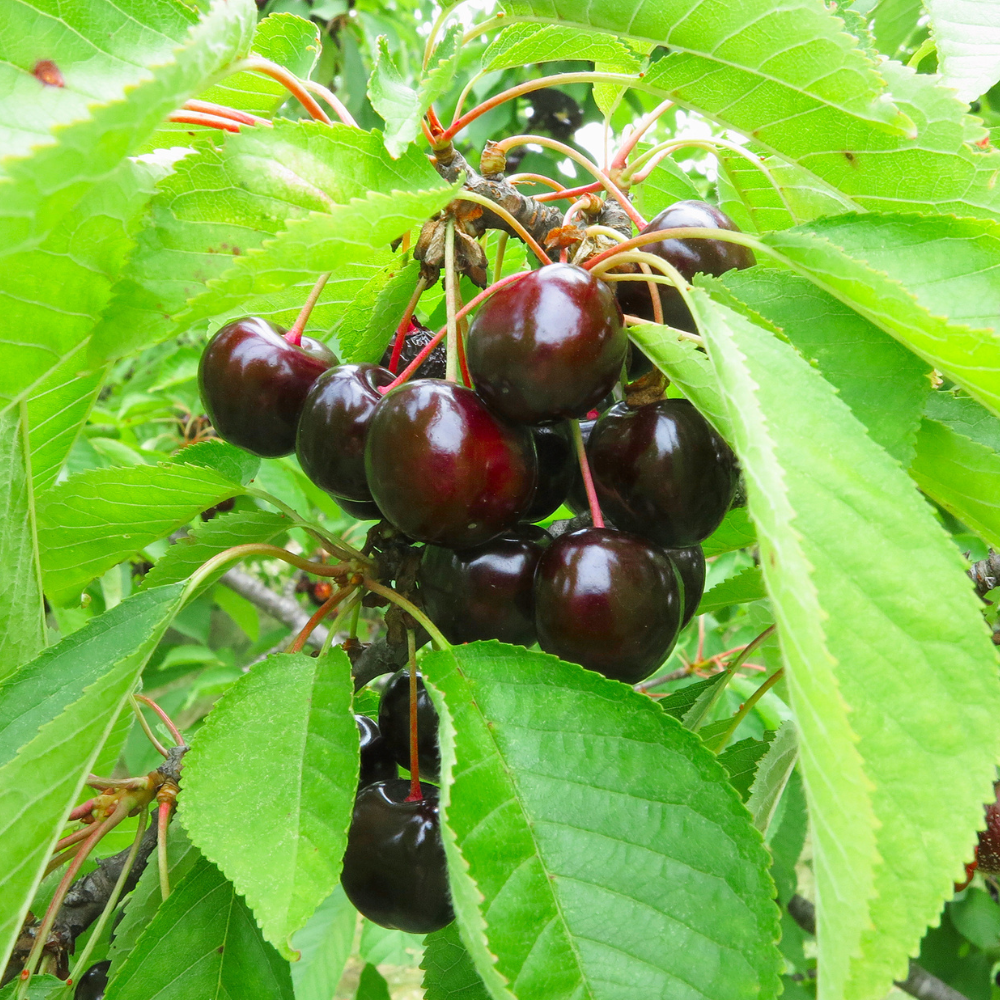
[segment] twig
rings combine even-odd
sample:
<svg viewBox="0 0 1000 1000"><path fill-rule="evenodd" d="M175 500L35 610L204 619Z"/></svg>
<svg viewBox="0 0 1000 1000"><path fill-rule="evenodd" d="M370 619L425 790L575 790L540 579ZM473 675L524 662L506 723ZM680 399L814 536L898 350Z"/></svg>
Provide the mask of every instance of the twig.
<svg viewBox="0 0 1000 1000"><path fill-rule="evenodd" d="M239 569L234 568L227 571L220 579L222 583L297 633L301 631L309 620L310 616L294 599L283 597L249 574ZM308 644L320 649L327 638L327 629L321 625L316 627L307 640Z"/></svg>
<svg viewBox="0 0 1000 1000"><path fill-rule="evenodd" d="M975 584L978 595L983 598L991 590L1000 586L1000 553L990 550L986 558L977 562L969 569L968 574Z"/></svg>

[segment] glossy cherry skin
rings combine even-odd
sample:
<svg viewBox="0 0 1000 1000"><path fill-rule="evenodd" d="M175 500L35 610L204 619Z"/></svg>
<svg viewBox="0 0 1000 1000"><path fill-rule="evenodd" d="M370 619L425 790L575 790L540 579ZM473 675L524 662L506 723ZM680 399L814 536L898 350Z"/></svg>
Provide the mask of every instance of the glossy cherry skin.
<svg viewBox="0 0 1000 1000"><path fill-rule="evenodd" d="M538 461L538 482L531 506L521 519L526 522L537 522L549 516L565 501L579 472L570 425L565 422L558 424L532 427Z"/></svg>
<svg viewBox="0 0 1000 1000"><path fill-rule="evenodd" d="M421 595L428 614L450 642L459 643L493 639L517 645L530 646L536 641L533 590L535 571L544 547L552 540L546 531L533 525L519 525L478 548L457 552L437 546L425 546L418 577Z"/></svg>
<svg viewBox="0 0 1000 1000"><path fill-rule="evenodd" d="M583 529L560 536L547 548L540 559L535 580L536 622L539 645L543 650L631 685L651 675L667 658L679 632L683 600L674 565L663 549L636 535L605 527Z"/></svg>
<svg viewBox="0 0 1000 1000"><path fill-rule="evenodd" d="M530 431L497 418L471 389L435 380L408 382L386 395L372 418L365 455L365 468L372 496L388 521L412 539L459 549L480 545L516 523L528 509L533 498L537 479L537 459Z"/></svg>
<svg viewBox="0 0 1000 1000"><path fill-rule="evenodd" d="M398 364L397 373L403 371L434 336L434 332L414 319L411 319L410 328L406 335ZM446 349L443 342L437 345L414 373L413 378L427 378L444 379L446 375ZM395 336L393 336L380 362L382 366L388 368L393 353Z"/></svg>
<svg viewBox="0 0 1000 1000"><path fill-rule="evenodd" d="M514 421L531 424L551 422L563 418L584 416L599 400L610 392L621 372L628 344L620 310L610 286L578 267L555 262L498 291L481 306L470 329L467 350L468 365L477 391L494 411Z"/></svg>
<svg viewBox="0 0 1000 1000"><path fill-rule="evenodd" d="M389 750L398 764L410 770L410 725L409 670L404 668L393 674L383 691L380 703L378 724ZM437 780L440 767L440 754L438 740L438 715L418 672L417 681L418 762L421 778Z"/></svg>
<svg viewBox="0 0 1000 1000"><path fill-rule="evenodd" d="M618 403L598 419L587 443L587 454L600 506L616 527L646 536L666 548L683 548L699 544L716 529L730 506L738 480L735 457L728 446L687 399L667 399L631 410L625 403Z"/></svg>
<svg viewBox="0 0 1000 1000"><path fill-rule="evenodd" d="M383 397L378 388L390 385L394 376L386 369L372 364L347 364L336 366L323 373L313 384L305 400L299 421L296 442L296 454L304 472L317 486L335 496L357 501L372 501L365 473L364 454L371 417Z"/></svg>
<svg viewBox="0 0 1000 1000"><path fill-rule="evenodd" d="M411 784L403 779L369 784L358 793L349 830L341 880L348 898L365 917L382 926L417 934L427 934L447 926L454 918L448 885L446 862L440 831L437 787L421 783L423 799L417 802L407 802Z"/></svg>
<svg viewBox="0 0 1000 1000"><path fill-rule="evenodd" d="M654 254L674 266L686 280L690 281L695 273L705 273L718 276L729 270L747 268L756 263L753 252L747 248L720 240L692 239L675 239L655 241L642 247L643 251ZM739 232L738 227L729 217L715 206L696 200L686 200L674 203L658 215L641 231L640 235L670 228L711 228ZM623 311L652 321L655 317L647 284L637 281L616 281L618 299ZM666 325L693 332L696 328L693 318L675 287L659 284L658 289Z"/></svg>
<svg viewBox="0 0 1000 1000"><path fill-rule="evenodd" d="M355 715L360 737L360 757L359 788L380 781L386 781L398 778L398 767L388 744L374 720L362 715Z"/></svg>
<svg viewBox="0 0 1000 1000"><path fill-rule="evenodd" d="M706 566L704 554L701 545L691 547L665 550L677 569L682 583L684 599L681 628L684 628L693 617L703 595L706 577Z"/></svg>
<svg viewBox="0 0 1000 1000"><path fill-rule="evenodd" d="M111 964L110 959L92 964L78 980L74 994L74 1000L101 1000L105 995L106 988L108 984L108 974Z"/></svg>
<svg viewBox="0 0 1000 1000"><path fill-rule="evenodd" d="M976 851L976 857L978 868L982 873L995 875L1000 873L1000 781L994 787L998 799L985 807L985 818L986 828L978 833L978 845Z"/></svg>
<svg viewBox="0 0 1000 1000"><path fill-rule="evenodd" d="M248 317L223 326L210 340L200 360L199 385L203 403L215 429L226 441L262 457L281 457L294 451L298 420L308 392L315 380L337 360L325 345L304 336L300 347L289 344L284 338L282 329L259 317Z"/></svg>
<svg viewBox="0 0 1000 1000"><path fill-rule="evenodd" d="M383 515L374 501L361 501L349 500L345 498L334 496L333 499L342 510L358 520L381 520Z"/></svg>

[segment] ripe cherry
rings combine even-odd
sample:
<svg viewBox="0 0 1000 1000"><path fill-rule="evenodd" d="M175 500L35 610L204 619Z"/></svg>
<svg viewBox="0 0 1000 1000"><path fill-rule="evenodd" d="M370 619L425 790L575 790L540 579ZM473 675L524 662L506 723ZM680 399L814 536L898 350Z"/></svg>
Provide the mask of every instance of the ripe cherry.
<svg viewBox="0 0 1000 1000"><path fill-rule="evenodd" d="M389 750L398 764L408 769L410 765L410 720L409 669L403 668L395 673L387 683L380 700L378 725ZM417 681L418 692L417 699L418 760L420 776L436 780L440 770L440 754L438 740L438 715L418 672Z"/></svg>
<svg viewBox="0 0 1000 1000"><path fill-rule="evenodd" d="M283 336L285 331L258 317L246 317L223 327L213 336L202 355L199 367L199 387L207 413L218 433L227 441L261 457L278 457L290 454L294 450L297 424L307 393L315 380L338 360L324 344L304 336L299 346L288 343Z"/></svg>
<svg viewBox="0 0 1000 1000"><path fill-rule="evenodd" d="M674 266L688 282L698 272L719 276L729 270L747 268L756 263L753 252L747 248L720 240L674 238L645 245L640 249L657 256ZM738 228L730 218L715 206L696 200L686 200L674 203L658 215L641 231L640 235L668 228L711 228L739 232ZM653 321L654 315L648 285L640 281L616 281L618 299L624 312ZM696 328L693 318L676 288L660 283L658 287L665 324L694 333ZM640 359L636 356L637 374L641 373Z"/></svg>
<svg viewBox="0 0 1000 1000"><path fill-rule="evenodd" d="M459 549L480 545L516 523L530 507L537 480L537 461L531 432L497 418L471 389L435 380L407 382L384 397L371 420L364 464L373 498L387 519L403 533L414 539Z"/></svg>
<svg viewBox="0 0 1000 1000"><path fill-rule="evenodd" d="M495 412L520 423L536 424L583 415L611 390L620 374L628 343L620 310L609 286L583 269L568 264L558 263L544 266L516 282L500 289L480 307L469 332L467 354L469 369L478 392Z"/></svg>
<svg viewBox="0 0 1000 1000"><path fill-rule="evenodd" d="M296 447L297 457L304 472L319 487L336 497L362 502L372 501L365 473L364 454L370 422L375 409L383 399L378 387L390 384L394 376L386 369L372 364L346 364L333 367L316 379L306 397L299 420Z"/></svg>
<svg viewBox="0 0 1000 1000"><path fill-rule="evenodd" d="M545 651L631 685L651 675L669 655L679 631L683 600L674 567L665 551L641 537L609 528L587 528L560 536L546 549L540 560L535 579L536 621L539 645Z"/></svg>
<svg viewBox="0 0 1000 1000"><path fill-rule="evenodd" d="M521 519L527 522L537 522L549 516L565 501L578 473L577 460L570 425L565 422L558 424L532 427L538 461L538 482L531 506Z"/></svg>
<svg viewBox="0 0 1000 1000"><path fill-rule="evenodd" d="M110 959L92 964L78 980L74 994L74 1000L101 1000L105 995L106 988L108 984L108 974L111 963Z"/></svg>
<svg viewBox="0 0 1000 1000"><path fill-rule="evenodd" d="M694 615L704 592L706 576L706 566L704 554L701 545L691 547L665 550L679 572L683 587L684 599L681 628L685 627Z"/></svg>
<svg viewBox="0 0 1000 1000"><path fill-rule="evenodd" d="M998 799L985 807L985 817L986 829L978 833L978 844L976 855L979 870L985 874L1000 875L1000 781L993 786Z"/></svg>
<svg viewBox="0 0 1000 1000"><path fill-rule="evenodd" d="M422 801L407 801L411 784L403 779L370 784L358 793L349 830L341 880L348 898L365 917L382 926L417 934L427 934L447 926L454 918L448 885L446 861L441 838L437 787L421 783Z"/></svg>
<svg viewBox="0 0 1000 1000"><path fill-rule="evenodd" d="M388 743L381 733L375 721L364 715L355 715L360 737L360 757L359 788L380 781L386 781L398 778L398 767Z"/></svg>
<svg viewBox="0 0 1000 1000"><path fill-rule="evenodd" d="M337 504L342 510L358 520L381 520L383 515L374 501L355 501L340 497L333 497Z"/></svg>
<svg viewBox="0 0 1000 1000"><path fill-rule="evenodd" d="M543 549L552 540L546 531L533 525L519 525L480 547L458 553L438 546L425 546L417 579L427 612L450 642L457 643L494 639L513 644L531 646L535 641L533 582L536 568Z"/></svg>
<svg viewBox="0 0 1000 1000"><path fill-rule="evenodd" d="M731 504L738 479L735 457L728 446L689 401L680 399L666 399L634 409L619 402L598 419L587 443L587 453L601 508L614 524L624 530L641 534L668 548L684 548L700 543L716 529Z"/></svg>
<svg viewBox="0 0 1000 1000"><path fill-rule="evenodd" d="M434 336L434 332L412 317L409 330L406 335L397 367L397 373L403 371ZM444 379L446 375L446 349L443 342L437 345L426 359L416 370L412 377L419 379L426 378ZM382 366L388 368L393 354L395 337L390 342L380 362Z"/></svg>

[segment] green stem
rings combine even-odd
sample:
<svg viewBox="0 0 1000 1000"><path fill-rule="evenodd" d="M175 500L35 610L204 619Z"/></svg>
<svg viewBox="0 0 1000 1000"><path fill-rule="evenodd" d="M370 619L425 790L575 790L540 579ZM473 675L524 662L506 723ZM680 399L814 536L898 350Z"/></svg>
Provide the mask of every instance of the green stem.
<svg viewBox="0 0 1000 1000"><path fill-rule="evenodd" d="M716 754L723 750L742 722L764 694L780 680L784 673L784 668L780 668L764 681L743 705L733 718L731 725L717 740L714 745L709 747Z"/></svg>
<svg viewBox="0 0 1000 1000"><path fill-rule="evenodd" d="M500 230L497 246L493 277L497 281L500 277L502 272L502 268L507 242L509 237L506 232Z"/></svg>
<svg viewBox="0 0 1000 1000"><path fill-rule="evenodd" d="M310 534L333 552L338 554L347 559L361 559L368 562L361 553L336 536L330 534L314 523L306 520L291 507L268 492L255 487L245 487L245 492L274 506L291 518L297 525Z"/></svg>
<svg viewBox="0 0 1000 1000"><path fill-rule="evenodd" d="M362 583L367 589L384 597L408 613L428 632L437 648L442 650L451 648L450 644L437 627L424 613L411 602L390 588L384 586L376 581L366 577Z"/></svg>
<svg viewBox="0 0 1000 1000"><path fill-rule="evenodd" d="M455 265L455 224L454 217L449 215L446 222L445 249L445 288L447 331L446 338L446 380L453 383L458 382L458 336L456 316L455 286L456 282Z"/></svg>
<svg viewBox="0 0 1000 1000"><path fill-rule="evenodd" d="M929 55L936 50L936 44L933 36L928 36L909 59L907 63L908 67L916 70L921 62Z"/></svg>

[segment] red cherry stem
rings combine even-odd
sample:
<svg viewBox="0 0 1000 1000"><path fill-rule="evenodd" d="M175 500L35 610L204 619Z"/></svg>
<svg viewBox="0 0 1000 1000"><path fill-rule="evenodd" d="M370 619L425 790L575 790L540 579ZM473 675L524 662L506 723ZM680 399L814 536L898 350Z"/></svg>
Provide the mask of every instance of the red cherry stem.
<svg viewBox="0 0 1000 1000"><path fill-rule="evenodd" d="M628 156L649 127L664 113L673 105L673 101L668 99L664 101L655 108L638 123L631 134L618 150L610 165L611 170L620 170L626 166Z"/></svg>
<svg viewBox="0 0 1000 1000"><path fill-rule="evenodd" d="M421 350L411 363L387 386L379 388L380 393L384 395L393 389L407 381L426 359L437 345L445 338L448 329L447 325L438 331L425 347ZM461 319L487 298L502 287L524 278L530 272L522 271L508 276L499 280L480 293L456 314L456 320Z"/></svg>
<svg viewBox="0 0 1000 1000"><path fill-rule="evenodd" d="M285 333L285 338L288 343L297 346L301 344L302 335L311 313L327 282L332 272L327 272L320 275L291 328Z"/></svg>
<svg viewBox="0 0 1000 1000"><path fill-rule="evenodd" d="M147 738L158 753L165 758L168 756L168 752L156 737L144 716L138 703L133 696L130 699L133 711L137 719Z"/></svg>
<svg viewBox="0 0 1000 1000"><path fill-rule="evenodd" d="M388 368L392 374L396 374L407 334L411 325L411 320L421 296L427 285L426 280L422 275L418 280L413 294L407 305L396 331L392 354Z"/></svg>
<svg viewBox="0 0 1000 1000"><path fill-rule="evenodd" d="M144 695L136 694L135 699L150 707L160 718L174 739L177 746L183 746L185 743L184 739L176 725L172 721L167 713L152 699Z"/></svg>
<svg viewBox="0 0 1000 1000"><path fill-rule="evenodd" d="M602 190L604 186L599 182L595 182L569 189L564 189L533 196L535 200L545 202L573 198Z"/></svg>
<svg viewBox="0 0 1000 1000"><path fill-rule="evenodd" d="M579 421L574 419L571 424L580 469L583 480L594 527L599 528L605 527L586 453Z"/></svg>
<svg viewBox="0 0 1000 1000"><path fill-rule="evenodd" d="M311 95L297 76L281 66L264 58L257 56L251 56L239 63L236 69L262 73L270 77L283 85L303 106L313 119L320 121L326 124L332 124L331 119Z"/></svg>
<svg viewBox="0 0 1000 1000"><path fill-rule="evenodd" d="M288 646L286 652L291 653L300 652L311 634L331 610L345 597L357 587L352 583L339 589L319 607L292 642Z"/></svg>
<svg viewBox="0 0 1000 1000"><path fill-rule="evenodd" d="M453 216L449 216L446 221L444 273L446 309L447 320L446 325L446 379L450 382L456 382L458 378L458 350L457 345L458 335L456 296L455 235L455 221Z"/></svg>
<svg viewBox="0 0 1000 1000"><path fill-rule="evenodd" d="M418 700L417 671L415 653L415 635L414 630L408 628L407 633L409 672L409 713L410 735L410 761L411 789L406 801L411 802L422 801L423 797L419 775L418 720L417 706Z"/></svg>
<svg viewBox="0 0 1000 1000"><path fill-rule="evenodd" d="M240 132L240 125L229 118L199 112L179 110L174 112L167 116L167 120L171 122L204 126L235 133Z"/></svg>
<svg viewBox="0 0 1000 1000"><path fill-rule="evenodd" d="M787 260L758 239L747 234L721 229L702 227L675 227L654 231L634 237L599 253L582 264L583 268L590 270L615 254L641 247L647 244L667 239L715 239L748 247L756 252L762 252L784 262Z"/></svg>
<svg viewBox="0 0 1000 1000"><path fill-rule="evenodd" d="M235 122L250 125L259 125L269 127L273 127L271 122L266 119L216 103L192 99L184 103L183 110L204 113L230 119Z"/></svg>
<svg viewBox="0 0 1000 1000"><path fill-rule="evenodd" d="M321 97L330 106L341 122L353 127L359 127L351 114L339 99L326 87L313 80L299 80L301 86L306 90Z"/></svg>
<svg viewBox="0 0 1000 1000"><path fill-rule="evenodd" d="M458 334L456 342L459 366L464 384L468 387L473 387L473 383L468 366L466 352L465 337L467 334L467 322L464 318L459 322L458 329ZM459 288L456 288L456 297L458 305L461 308L463 304Z"/></svg>

